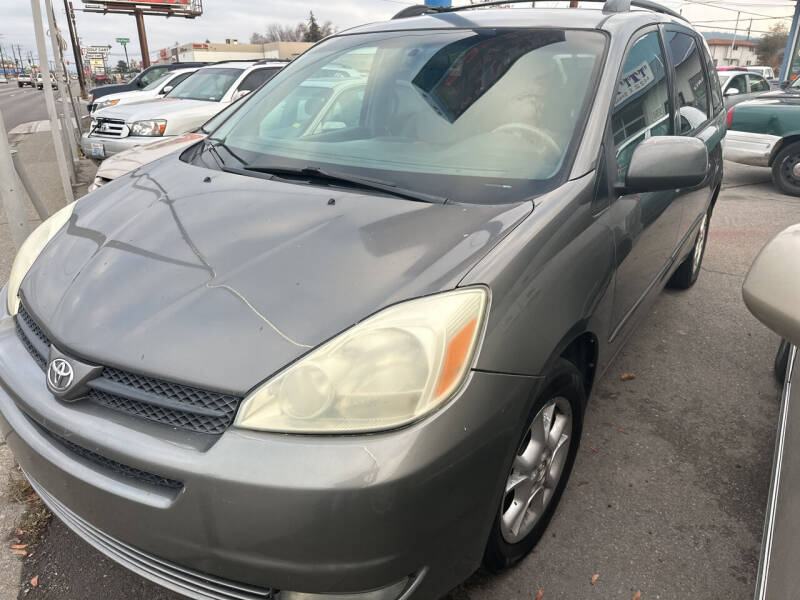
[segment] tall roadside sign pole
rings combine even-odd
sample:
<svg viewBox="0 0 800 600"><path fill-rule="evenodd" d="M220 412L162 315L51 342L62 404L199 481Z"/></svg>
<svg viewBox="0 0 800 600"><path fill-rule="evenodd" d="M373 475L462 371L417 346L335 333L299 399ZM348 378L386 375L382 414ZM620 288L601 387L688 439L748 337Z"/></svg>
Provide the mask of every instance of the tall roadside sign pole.
<svg viewBox="0 0 800 600"><path fill-rule="evenodd" d="M50 72L47 55L40 0L31 0L31 5L34 24L39 62L39 67L43 77L43 87L53 140L61 182L66 205L73 201L73 194L71 185L68 161L59 124L54 95L50 82Z"/></svg>
<svg viewBox="0 0 800 600"><path fill-rule="evenodd" d="M150 60L145 28L144 23L144 15L142 9L136 9L134 13L136 21L138 35L140 44L140 48L142 59L142 68L145 69L151 65Z"/></svg>
<svg viewBox="0 0 800 600"><path fill-rule="evenodd" d="M74 9L70 0L64 0L64 4L67 16L68 26L78 78L80 89L81 98L85 100L88 98L82 57L80 49L78 37L76 31Z"/></svg>
<svg viewBox="0 0 800 600"><path fill-rule="evenodd" d="M127 45L130 41L130 39L128 38L116 38L116 42L123 46L126 58L126 64L128 68L129 72L130 70L130 65L127 50Z"/></svg>

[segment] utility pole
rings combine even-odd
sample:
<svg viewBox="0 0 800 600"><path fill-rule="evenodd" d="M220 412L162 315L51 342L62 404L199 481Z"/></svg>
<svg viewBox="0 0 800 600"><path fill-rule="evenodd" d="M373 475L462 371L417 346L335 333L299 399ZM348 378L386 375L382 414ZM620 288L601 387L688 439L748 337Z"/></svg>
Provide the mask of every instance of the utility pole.
<svg viewBox="0 0 800 600"><path fill-rule="evenodd" d="M733 37L731 41L731 47L730 45L728 60L729 66L732 64L734 47L738 30L738 24L740 15L740 11L737 11L737 15L736 20Z"/></svg>
<svg viewBox="0 0 800 600"><path fill-rule="evenodd" d="M67 19L75 63L77 71L81 97L84 100L88 98L82 57L79 45L79 41L76 30L74 9L70 0L64 0L64 4L67 15Z"/></svg>
<svg viewBox="0 0 800 600"><path fill-rule="evenodd" d="M142 67L144 69L150 66L149 52L148 47L144 22L144 16L141 9L136 9L134 13L136 21L137 29L140 45L140 49L142 57Z"/></svg>
<svg viewBox="0 0 800 600"><path fill-rule="evenodd" d="M72 203L74 197L71 185L68 160L66 153L61 130L59 124L54 95L50 83L50 74L48 62L44 29L40 3L40 0L31 0L31 5L37 46L44 83L43 87L53 140L53 144L56 156L63 191L66 204Z"/></svg>

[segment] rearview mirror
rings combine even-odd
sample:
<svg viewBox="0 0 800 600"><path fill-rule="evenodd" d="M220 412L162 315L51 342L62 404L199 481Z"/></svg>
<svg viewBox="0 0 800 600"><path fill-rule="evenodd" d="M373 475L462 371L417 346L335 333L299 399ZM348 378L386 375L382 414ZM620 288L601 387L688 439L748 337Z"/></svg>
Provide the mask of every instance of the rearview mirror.
<svg viewBox="0 0 800 600"><path fill-rule="evenodd" d="M728 88L725 92L725 96L733 96L737 95L741 93L739 89L731 87L732 88Z"/></svg>
<svg viewBox="0 0 800 600"><path fill-rule="evenodd" d="M742 294L746 305L752 314L765 325L795 345L800 345L800 224L788 228L778 234L764 246L752 265L743 284Z"/></svg>
<svg viewBox="0 0 800 600"><path fill-rule="evenodd" d="M174 89L174 86L170 85L168 85L163 88L162 89L160 93L163 95L167 94L168 93Z"/></svg>
<svg viewBox="0 0 800 600"><path fill-rule="evenodd" d="M705 144L699 139L689 136L653 136L639 144L633 152L627 170L627 175L623 186L618 186L618 193L623 194L640 193L699 186L707 176L709 168L708 152Z"/></svg>

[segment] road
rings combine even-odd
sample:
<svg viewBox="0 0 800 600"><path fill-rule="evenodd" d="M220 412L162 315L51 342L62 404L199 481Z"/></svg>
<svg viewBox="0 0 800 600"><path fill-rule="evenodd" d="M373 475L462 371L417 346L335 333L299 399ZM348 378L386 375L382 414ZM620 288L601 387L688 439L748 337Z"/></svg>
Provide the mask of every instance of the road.
<svg viewBox="0 0 800 600"><path fill-rule="evenodd" d="M43 120L48 118L46 106L43 92L31 87L19 88L14 80L7 84L0 84L0 107L7 131L24 122Z"/></svg>
<svg viewBox="0 0 800 600"><path fill-rule="evenodd" d="M780 195L770 184L768 171L726 163L726 182L712 220L703 271L696 286L687 292L664 291L610 369L597 381L588 408L580 453L562 502L545 537L523 564L499 576L480 571L450 594L446 600L530 600L544 589L544 600L630 600L639 589L642 599L702 598L708 600L752 597L753 593L771 465L780 389L770 370L779 339L750 316L742 303L740 289L744 274L762 245L775 233L800 219L800 199ZM109 561L53 519L32 556L23 563L20 597L65 600L125 599L177 600L181 597L153 585ZM635 380L621 382L621 373L634 373ZM38 576L36 590L25 583ZM589 582L594 574L600 574L594 586Z"/></svg>

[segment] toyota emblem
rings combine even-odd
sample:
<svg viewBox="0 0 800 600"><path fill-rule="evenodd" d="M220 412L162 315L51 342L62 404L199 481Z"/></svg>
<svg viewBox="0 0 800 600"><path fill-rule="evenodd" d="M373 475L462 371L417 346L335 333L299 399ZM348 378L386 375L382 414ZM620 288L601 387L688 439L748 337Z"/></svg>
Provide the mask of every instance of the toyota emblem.
<svg viewBox="0 0 800 600"><path fill-rule="evenodd" d="M47 373L48 383L54 391L62 392L68 389L73 382L74 376L74 372L72 367L68 361L62 358L56 358L50 362Z"/></svg>

